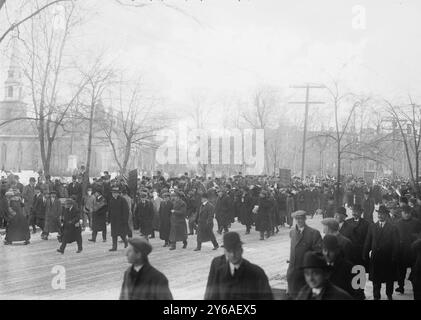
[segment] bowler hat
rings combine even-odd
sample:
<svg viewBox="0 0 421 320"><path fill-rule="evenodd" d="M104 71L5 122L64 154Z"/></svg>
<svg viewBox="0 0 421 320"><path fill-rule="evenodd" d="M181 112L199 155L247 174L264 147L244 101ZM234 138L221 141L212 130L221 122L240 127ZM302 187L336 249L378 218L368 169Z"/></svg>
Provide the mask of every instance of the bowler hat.
<svg viewBox="0 0 421 320"><path fill-rule="evenodd" d="M310 251L309 251L305 253L304 257L304 261L302 266L301 269L311 268L320 269L329 269L329 267L327 263L322 254L316 252Z"/></svg>
<svg viewBox="0 0 421 320"><path fill-rule="evenodd" d="M129 243L134 247L135 251L142 253L142 255L146 256L149 255L152 250L152 247L150 243L144 239L142 238L132 238L128 240L128 244Z"/></svg>
<svg viewBox="0 0 421 320"><path fill-rule="evenodd" d="M347 216L346 208L344 207L339 207L336 211L337 214L341 214L345 216Z"/></svg>
<svg viewBox="0 0 421 320"><path fill-rule="evenodd" d="M328 234L324 236L323 241L323 248L326 250L331 251L335 251L340 248L337 237L334 235Z"/></svg>
<svg viewBox="0 0 421 320"><path fill-rule="evenodd" d="M239 234L236 232L228 232L224 234L223 239L223 244L224 248L228 251L231 251L240 248L243 243L240 238Z"/></svg>
<svg viewBox="0 0 421 320"><path fill-rule="evenodd" d="M293 212L291 215L292 218L303 217L307 216L306 215L306 212L303 210L300 210Z"/></svg>
<svg viewBox="0 0 421 320"><path fill-rule="evenodd" d="M321 221L322 224L328 226L331 230L336 231L340 230L339 229L339 224L337 220L333 218L326 218Z"/></svg>

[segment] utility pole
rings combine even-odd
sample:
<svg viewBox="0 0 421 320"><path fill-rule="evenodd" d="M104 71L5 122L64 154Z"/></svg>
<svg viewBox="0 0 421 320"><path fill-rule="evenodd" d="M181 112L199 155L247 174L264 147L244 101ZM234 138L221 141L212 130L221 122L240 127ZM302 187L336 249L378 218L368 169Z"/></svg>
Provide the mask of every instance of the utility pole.
<svg viewBox="0 0 421 320"><path fill-rule="evenodd" d="M304 85L298 85L290 86L291 88L302 89L306 89L306 100L303 102L288 102L291 104L305 104L304 125L303 139L302 148L302 152L301 175L302 181L305 177L305 156L306 148L307 132L308 120L309 106L312 104L324 104L324 102L314 101L309 101L310 91L310 89L322 89L326 87L324 85L310 84L308 83Z"/></svg>

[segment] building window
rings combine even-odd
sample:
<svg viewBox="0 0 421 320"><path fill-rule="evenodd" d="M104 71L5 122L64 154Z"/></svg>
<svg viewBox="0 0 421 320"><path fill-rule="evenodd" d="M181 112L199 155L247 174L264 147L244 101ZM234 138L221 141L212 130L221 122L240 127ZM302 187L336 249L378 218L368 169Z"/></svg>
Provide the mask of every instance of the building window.
<svg viewBox="0 0 421 320"><path fill-rule="evenodd" d="M13 97L13 87L8 87L8 97L11 98Z"/></svg>

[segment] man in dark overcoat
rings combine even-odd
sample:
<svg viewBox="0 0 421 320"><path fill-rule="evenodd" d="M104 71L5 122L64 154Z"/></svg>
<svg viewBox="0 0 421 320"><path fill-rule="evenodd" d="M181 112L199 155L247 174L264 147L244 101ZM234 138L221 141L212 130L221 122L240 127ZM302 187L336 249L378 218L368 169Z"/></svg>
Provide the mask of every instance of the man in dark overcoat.
<svg viewBox="0 0 421 320"><path fill-rule="evenodd" d="M96 242L96 239L98 232L102 232L102 236L103 242L106 242L107 236L107 218L108 206L107 202L105 198L100 190L96 190L95 194L95 198L93 207L92 218L92 238L87 240L92 242Z"/></svg>
<svg viewBox="0 0 421 320"><path fill-rule="evenodd" d="M41 229L43 233L45 222L46 198L42 191L40 187L35 187L35 194L32 206L31 213L31 222L33 229L33 233L35 233L36 232L35 225L41 228Z"/></svg>
<svg viewBox="0 0 421 320"><path fill-rule="evenodd" d="M229 227L228 227L231 222L231 212L233 209L233 205L231 197L228 195L226 191L220 190L218 192L218 197L216 201L215 210L215 217L217 221L218 225L218 231L217 231L220 235L222 232L227 232L229 231Z"/></svg>
<svg viewBox="0 0 421 320"><path fill-rule="evenodd" d="M170 250L176 250L176 242L181 241L183 242L183 249L187 248L187 225L186 221L187 207L185 202L180 199L180 195L177 191L171 194L171 199L173 206L171 210L170 225L170 234L169 238L170 244Z"/></svg>
<svg viewBox="0 0 421 320"><path fill-rule="evenodd" d="M421 230L421 222L417 219L412 216L413 211L410 207L406 206L401 211L402 218L396 222L396 226L398 230L400 242L399 245L399 250L397 270L398 272L398 287L395 291L404 294L404 285L407 272L407 268L411 268L415 260L415 256L411 249L412 243L419 237Z"/></svg>
<svg viewBox="0 0 421 320"><path fill-rule="evenodd" d="M57 199L57 192L54 190L50 191L50 196L47 200L46 206L45 225L42 238L45 240L48 240L49 233L58 233L58 240L61 236L61 229L62 209L62 205L59 199Z"/></svg>
<svg viewBox="0 0 421 320"><path fill-rule="evenodd" d="M397 262L399 246L399 236L397 228L387 219L389 212L385 206L380 206L378 212L378 222L374 224L371 224L365 242L363 250L363 257L369 261L369 278L373 283L373 296L375 300L380 300L380 291L382 283L386 283L386 294L388 299L392 300L394 280L395 282L397 279Z"/></svg>
<svg viewBox="0 0 421 320"><path fill-rule="evenodd" d="M364 193L364 199L362 203L363 211L363 215L364 219L371 223L373 223L373 214L375 207L375 201L370 194L369 190Z"/></svg>
<svg viewBox="0 0 421 320"><path fill-rule="evenodd" d="M223 242L225 253L225 259L221 257L216 257L212 262L205 294L205 300L273 300L273 295L269 283L268 278L263 269L256 265L251 263L242 257L243 251L240 236L235 232L229 232L224 234L223 238Z"/></svg>
<svg viewBox="0 0 421 320"><path fill-rule="evenodd" d="M123 282L120 294L120 300L171 300L173 299L166 276L151 265L149 261L148 256L152 250L152 247L147 240L140 238L133 238L128 240L129 244L126 254L128 262L132 265L124 272Z"/></svg>
<svg viewBox="0 0 421 320"><path fill-rule="evenodd" d="M214 208L212 204L208 201L208 197L206 193L201 195L202 203L199 210L196 221L197 227L197 247L193 251L201 251L201 246L203 242L211 241L214 247L213 250L217 250L219 246L214 235L213 230Z"/></svg>
<svg viewBox="0 0 421 320"><path fill-rule="evenodd" d="M60 248L56 251L63 254L67 244L71 243L76 241L78 249L76 253L80 253L82 250L81 220L81 216L80 211L77 206L74 199L66 199L65 203L65 207L63 211L63 231L62 242Z"/></svg>
<svg viewBox="0 0 421 320"><path fill-rule="evenodd" d="M295 299L300 289L306 284L301 267L303 266L305 252L312 251L321 252L322 239L319 231L310 227L306 223L306 212L301 210L293 213L292 216L296 221L296 225L294 229L290 230L290 235L291 243L289 265L287 272L288 292L289 297Z"/></svg>
<svg viewBox="0 0 421 320"><path fill-rule="evenodd" d="M111 225L112 247L109 251L117 251L117 240L119 236L122 239L126 248L128 244L127 240L128 230L129 232L128 224L129 210L127 202L124 198L120 196L120 191L118 187L114 187L110 190L112 195L109 202L108 209L108 221Z"/></svg>
<svg viewBox="0 0 421 320"><path fill-rule="evenodd" d="M259 195L259 200L256 209L254 209L256 214L255 225L256 223L256 231L260 232L260 240L264 240L266 235L267 239L270 235L270 231L272 230L272 217L273 203L269 197L269 193L265 190L262 190Z"/></svg>
<svg viewBox="0 0 421 320"><path fill-rule="evenodd" d="M154 214L153 205L151 201L147 199L147 193L143 191L140 194L140 198L137 204L135 212L135 218L137 222L135 224L140 230L141 235L148 239L149 235L153 234L153 224Z"/></svg>
<svg viewBox="0 0 421 320"><path fill-rule="evenodd" d="M161 241L162 240L164 240L164 244L163 247L165 247L169 246L170 225L171 211L173 207L173 205L170 199L170 195L167 191L161 196L163 197L163 201L161 203L159 211L160 221L160 227L159 232Z"/></svg>
<svg viewBox="0 0 421 320"><path fill-rule="evenodd" d="M252 210L254 205L253 203L253 199L246 188L244 186L238 196L237 201L238 219L241 223L241 224L246 226L246 234L249 234L253 223L253 215Z"/></svg>

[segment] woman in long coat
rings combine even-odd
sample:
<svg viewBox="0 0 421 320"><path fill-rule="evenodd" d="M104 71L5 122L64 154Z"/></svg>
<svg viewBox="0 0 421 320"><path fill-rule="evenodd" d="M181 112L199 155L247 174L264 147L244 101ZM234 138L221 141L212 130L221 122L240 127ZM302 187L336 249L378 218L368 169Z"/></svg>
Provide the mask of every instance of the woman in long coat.
<svg viewBox="0 0 421 320"><path fill-rule="evenodd" d="M264 240L264 235L266 232L266 237L268 237L272 226L271 217L273 206L272 200L268 198L268 193L266 190L262 190L260 194L260 198L258 202L258 207L256 217L256 231L260 231L260 240Z"/></svg>
<svg viewBox="0 0 421 320"><path fill-rule="evenodd" d="M96 191L95 195L96 197L94 203L94 208L92 216L92 238L87 240L95 243L96 239L97 233L101 231L102 233L103 242L106 242L107 228L106 224L107 220L108 205L106 200L103 196L100 191Z"/></svg>
<svg viewBox="0 0 421 320"><path fill-rule="evenodd" d="M173 193L171 199L172 197L173 208L171 211L171 215L170 222L171 226L170 231L170 236L169 238L171 246L170 245L170 250L175 250L177 241L183 241L183 248L187 248L187 225L186 221L187 207L185 202L180 199L180 195L177 193Z"/></svg>
<svg viewBox="0 0 421 320"><path fill-rule="evenodd" d="M25 241L24 244L29 244L30 234L28 221L23 211L23 205L20 196L11 191L6 192L6 197L5 201L2 205L6 205L5 217L7 222L6 231L6 235L5 239L4 244L8 245L15 241Z"/></svg>
<svg viewBox="0 0 421 320"><path fill-rule="evenodd" d="M163 200L160 205L159 211L160 227L159 231L160 235L160 239L165 241L163 247L165 247L169 246L170 229L170 225L171 211L173 209L173 205L170 199L170 194L168 193L164 193L163 196Z"/></svg>
<svg viewBox="0 0 421 320"><path fill-rule="evenodd" d="M56 233L54 232L60 233L61 226L62 212L62 204L56 196L58 194L54 190L50 192L50 197L48 200L47 198L46 207L45 223L44 230L44 235L43 239L48 241L48 234L51 233Z"/></svg>

